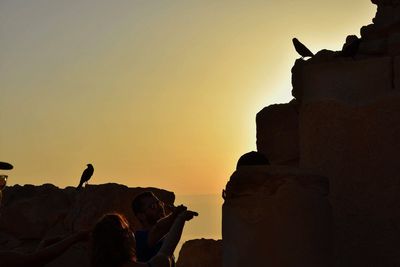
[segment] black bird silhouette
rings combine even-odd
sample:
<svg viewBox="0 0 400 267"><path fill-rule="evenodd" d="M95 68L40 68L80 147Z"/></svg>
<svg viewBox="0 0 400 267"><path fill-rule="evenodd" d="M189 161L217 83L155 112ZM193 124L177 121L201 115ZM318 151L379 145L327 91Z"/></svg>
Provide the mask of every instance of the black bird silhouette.
<svg viewBox="0 0 400 267"><path fill-rule="evenodd" d="M87 168L83 171L80 181L79 186L78 184L77 190L79 190L85 182L87 185L87 183L93 174L94 173L94 169L92 165L93 164L87 164Z"/></svg>
<svg viewBox="0 0 400 267"><path fill-rule="evenodd" d="M296 51L302 56L300 57L311 57L315 55L303 44L296 38L293 38L292 41Z"/></svg>

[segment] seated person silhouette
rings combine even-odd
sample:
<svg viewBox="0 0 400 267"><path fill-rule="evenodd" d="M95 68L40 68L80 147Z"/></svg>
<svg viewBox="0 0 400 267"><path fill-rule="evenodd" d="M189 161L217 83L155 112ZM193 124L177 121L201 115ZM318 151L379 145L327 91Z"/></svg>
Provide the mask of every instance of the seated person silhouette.
<svg viewBox="0 0 400 267"><path fill-rule="evenodd" d="M142 224L142 229L135 231L137 260L141 262L146 262L156 255L162 246L167 233L168 233L178 215L184 211L191 217L199 215L196 212L188 211L186 207L182 205L175 207L170 207L174 210L170 214L166 215L165 204L160 200L151 192L147 191L141 193L134 198L132 202L132 210L134 214ZM172 261L174 262L173 256Z"/></svg>
<svg viewBox="0 0 400 267"><path fill-rule="evenodd" d="M130 228L127 220L123 215L115 213L106 215L101 218L95 226L92 234L91 261L92 267L169 267L173 266L173 253L180 239L185 222L193 218L192 212L183 209L174 219L173 224L168 234L158 252L146 262L138 262L136 250L136 243L135 236Z"/></svg>

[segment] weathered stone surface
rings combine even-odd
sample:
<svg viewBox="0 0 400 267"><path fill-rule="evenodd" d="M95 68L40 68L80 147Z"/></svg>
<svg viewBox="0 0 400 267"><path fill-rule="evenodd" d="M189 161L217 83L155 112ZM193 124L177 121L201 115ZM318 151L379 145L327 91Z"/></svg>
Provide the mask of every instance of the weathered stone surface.
<svg viewBox="0 0 400 267"><path fill-rule="evenodd" d="M45 266L46 267L67 267L76 266L83 267L90 266L90 256L88 250L89 252L89 245L85 243L79 243L72 246L64 253L59 257L54 260Z"/></svg>
<svg viewBox="0 0 400 267"><path fill-rule="evenodd" d="M176 264L177 267L222 267L222 240L204 239L197 239L193 240L190 240L184 243L180 251L178 260Z"/></svg>
<svg viewBox="0 0 400 267"><path fill-rule="evenodd" d="M303 104L323 100L334 100L344 103L357 105L370 102L394 92L394 79L393 59L390 57L377 57L360 60L348 59L338 59L334 61L319 63L297 62L293 69L293 95Z"/></svg>
<svg viewBox="0 0 400 267"><path fill-rule="evenodd" d="M330 199L332 204L335 226L335 252L336 266L400 266L400 181L399 177L400 167L398 156L400 149L400 96L393 98L382 99L372 104L357 107L344 105L333 101L328 101L313 103L303 106L300 115L300 167L312 169L316 173L329 177L331 188Z"/></svg>
<svg viewBox="0 0 400 267"><path fill-rule="evenodd" d="M387 52L388 48L388 41L387 39L379 38L380 39L367 40L363 40L360 44L359 49L359 53L363 54L372 55L383 55Z"/></svg>
<svg viewBox="0 0 400 267"><path fill-rule="evenodd" d="M52 228L56 224L64 219L68 213L72 200L66 192L68 189L63 190L49 184L41 186L35 186L31 185L7 187L4 191L3 201L1 209L0 222L0 231L10 234L20 239L38 239L43 237L48 229Z"/></svg>
<svg viewBox="0 0 400 267"><path fill-rule="evenodd" d="M262 153L267 157L271 164L294 165L298 163L299 154L298 145L298 115L297 104L293 101L287 104L283 104L273 105L266 107L258 113L256 117L257 135L257 150Z"/></svg>
<svg viewBox="0 0 400 267"><path fill-rule="evenodd" d="M394 78L394 83L396 90L396 92L400 92L400 57L394 57L393 62L394 74L395 80Z"/></svg>
<svg viewBox="0 0 400 267"><path fill-rule="evenodd" d="M331 260L331 210L327 199L328 189L327 179L293 167L275 166L247 166L239 169L232 175L226 187L225 201L223 205L222 233L223 239L223 266L228 267L251 266L273 266L277 267L302 266L330 266Z"/></svg>
<svg viewBox="0 0 400 267"><path fill-rule="evenodd" d="M63 236L72 232L91 228L102 215L109 212L119 212L125 214L133 228L138 227L139 223L134 217L130 207L133 197L137 194L144 191L153 191L160 199L169 204L173 204L175 197L173 193L155 188L129 188L123 185L114 184L90 185L78 192L72 187L61 189L49 184L39 186L30 185L6 187L4 191L3 200L0 210L0 250L11 249L25 253L30 252L36 248L41 239L59 236ZM79 243L69 249L64 255L47 266L88 266L88 253L86 244Z"/></svg>
<svg viewBox="0 0 400 267"><path fill-rule="evenodd" d="M104 185L86 186L85 190L79 191L76 196L75 200L64 222L65 224L70 226L74 230L79 230L86 229L92 226L103 214L111 212L117 212L125 215L133 228L140 227L140 224L131 211L131 202L135 195L145 190L153 191L160 199L166 203L171 204L174 202L174 195L166 191L153 188L149 188L145 189L141 188L129 188L123 185L113 184L102 184Z"/></svg>

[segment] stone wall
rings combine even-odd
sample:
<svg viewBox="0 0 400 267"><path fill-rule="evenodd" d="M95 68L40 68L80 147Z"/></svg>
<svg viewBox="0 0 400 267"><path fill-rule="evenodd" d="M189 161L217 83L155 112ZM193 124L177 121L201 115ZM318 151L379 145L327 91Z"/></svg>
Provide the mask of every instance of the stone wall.
<svg viewBox="0 0 400 267"><path fill-rule="evenodd" d="M71 187L61 189L49 184L39 186L32 185L5 187L3 194L3 201L0 210L0 250L14 250L24 252L30 252L34 250L42 239L65 235L75 231L90 229L103 214L111 212L117 212L125 214L133 228L140 224L133 215L130 207L133 197L141 191L152 191L162 200L169 204L173 204L175 198L174 193L154 188L129 188L123 185L113 184L89 185L79 191ZM89 266L87 244L80 243L71 247L68 251L48 265L53 267L74 266Z"/></svg>
<svg viewBox="0 0 400 267"><path fill-rule="evenodd" d="M294 266L303 267L328 267L332 261L331 256L332 249L331 244L331 209L327 198L329 187L327 179L294 167L276 166L245 166L234 172L226 187L225 201L223 207L222 235L223 239L223 267L261 266L290 267Z"/></svg>
<svg viewBox="0 0 400 267"><path fill-rule="evenodd" d="M300 117L300 167L305 168L311 168L315 172L330 178L331 190L330 195L335 221L335 253L338 266L400 266L400 180L399 176L400 168L397 155L400 150L400 97L381 100L366 106L354 107L331 101L309 104L303 107Z"/></svg>
<svg viewBox="0 0 400 267"><path fill-rule="evenodd" d="M194 240L190 240L184 243L180 251L178 260L176 263L177 267L222 267L222 240L204 239L196 239Z"/></svg>
<svg viewBox="0 0 400 267"><path fill-rule="evenodd" d="M400 149L400 0L372 0L377 6L377 12L372 24L360 28L360 37L349 36L341 51L321 50L313 57L306 60L302 58L296 61L292 69L292 94L295 100L287 104L272 105L263 109L257 116L257 149L268 157L273 165L294 165L287 159L296 154L298 166L302 171L307 170L312 174L328 178L331 186L329 200L332 206L333 226L333 265L338 267L357 266L400 266L400 181L397 154ZM248 258L259 257L263 252L245 247L248 235L252 230L249 223L240 222L239 207L247 214L243 218L253 218L254 203L261 199L263 204L258 208L266 211L271 207L266 193L260 194L258 187L251 186L253 178L243 177L241 197L234 201L227 199L224 204L223 233L236 227L237 232L246 231L237 237L238 246L233 245L228 241L224 247L224 266L233 266L226 252L241 248L242 252L232 253L238 263L238 255L248 253ZM252 237L268 251L277 247L267 247L266 243L280 239L276 232L283 230L280 224L274 233L267 229ZM286 251L289 258L296 254L292 251L288 252L282 248L272 255L264 252L270 258ZM270 266L285 266L283 262L272 262ZM274 203L282 209L288 208L280 203ZM270 219L277 215L269 210ZM266 218L264 226L269 226L269 222ZM226 209L234 204L238 207ZM293 113L293 103L297 104ZM235 213L236 217L226 213ZM258 194L258 198L250 199ZM348 47L353 47L349 53Z"/></svg>

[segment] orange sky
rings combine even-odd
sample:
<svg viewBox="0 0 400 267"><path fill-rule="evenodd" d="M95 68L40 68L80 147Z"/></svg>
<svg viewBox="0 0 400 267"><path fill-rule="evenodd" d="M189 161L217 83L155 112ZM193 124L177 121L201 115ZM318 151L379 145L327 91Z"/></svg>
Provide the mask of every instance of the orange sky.
<svg viewBox="0 0 400 267"><path fill-rule="evenodd" d="M32 1L4 0L0 3L0 102L1 106L0 161L12 162L16 168L9 172L9 184L33 184L52 183L61 187L77 185L81 173L87 163L93 163L95 170L91 183L115 182L133 186L152 186L164 188L180 194L219 193L234 169L238 156L255 148L255 114L264 107L272 103L288 102L291 98L290 70L297 56L290 41L295 35L314 52L324 48L339 50L348 34L359 34L359 28L370 23L377 8L367 0L307 1L292 0L250 1L208 1L114 0L57 1L39 0Z"/></svg>

